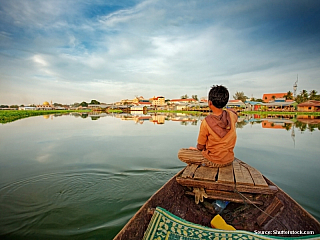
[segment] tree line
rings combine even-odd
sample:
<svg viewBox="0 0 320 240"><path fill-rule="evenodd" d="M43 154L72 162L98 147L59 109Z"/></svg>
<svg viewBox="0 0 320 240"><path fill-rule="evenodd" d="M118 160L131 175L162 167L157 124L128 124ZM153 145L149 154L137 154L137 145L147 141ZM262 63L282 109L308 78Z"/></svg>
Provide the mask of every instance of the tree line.
<svg viewBox="0 0 320 240"><path fill-rule="evenodd" d="M315 100L320 101L320 96L316 90L312 90L308 92L307 90L302 90L294 99L293 93L290 91L287 92L283 97L287 100L295 100L298 104L310 100ZM234 100L240 100L243 102L245 102L249 98L245 95L243 91L239 92L237 91L233 96ZM252 101L263 102L263 100L261 99L257 99L253 97L249 99L251 100ZM274 99L277 97L273 96L271 97Z"/></svg>

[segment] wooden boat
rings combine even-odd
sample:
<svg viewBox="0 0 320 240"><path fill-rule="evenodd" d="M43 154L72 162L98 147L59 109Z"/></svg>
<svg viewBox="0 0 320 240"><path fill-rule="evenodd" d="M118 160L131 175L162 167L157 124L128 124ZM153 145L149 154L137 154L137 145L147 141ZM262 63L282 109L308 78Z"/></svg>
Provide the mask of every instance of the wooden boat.
<svg viewBox="0 0 320 240"><path fill-rule="evenodd" d="M306 233L313 234L320 234L320 223L294 200L282 190L258 171L252 167L236 158L232 166L228 167L214 169L196 165L191 165L179 172L155 193L140 209L114 238L114 240L128 239L133 240L141 240L147 228L155 208L160 207L185 220L194 223L204 226L210 226L210 222L216 213L211 203L216 199L228 200L230 202L226 209L220 214L226 221L238 230L243 230L257 233L278 230L286 233L277 237L296 237L301 236L306 237ZM194 197L192 191L192 187L205 187L208 197L203 203L195 204Z"/></svg>

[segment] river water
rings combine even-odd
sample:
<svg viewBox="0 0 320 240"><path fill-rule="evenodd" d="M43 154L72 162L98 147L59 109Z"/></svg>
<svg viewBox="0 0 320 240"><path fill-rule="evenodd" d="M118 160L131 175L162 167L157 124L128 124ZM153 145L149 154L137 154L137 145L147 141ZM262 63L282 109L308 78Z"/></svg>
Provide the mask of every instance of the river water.
<svg viewBox="0 0 320 240"><path fill-rule="evenodd" d="M112 239L149 197L177 172L186 165L177 159L178 150L184 147L195 146L202 116L173 115L105 114L96 115L78 114L31 117L0 125L0 239ZM273 117L248 115L240 117L237 126L238 137L235 152L236 156L259 170L267 177L285 191L320 221L320 193L319 189L320 177L319 147L320 133L320 120L310 118L299 120L289 117Z"/></svg>

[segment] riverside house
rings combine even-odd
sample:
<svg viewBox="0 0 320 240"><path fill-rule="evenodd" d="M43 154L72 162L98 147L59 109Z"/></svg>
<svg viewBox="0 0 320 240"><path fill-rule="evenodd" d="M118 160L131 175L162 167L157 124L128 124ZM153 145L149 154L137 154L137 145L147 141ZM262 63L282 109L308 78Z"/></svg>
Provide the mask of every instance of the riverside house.
<svg viewBox="0 0 320 240"><path fill-rule="evenodd" d="M320 112L320 101L313 100L309 100L309 101L301 103L297 105L298 111L305 112Z"/></svg>

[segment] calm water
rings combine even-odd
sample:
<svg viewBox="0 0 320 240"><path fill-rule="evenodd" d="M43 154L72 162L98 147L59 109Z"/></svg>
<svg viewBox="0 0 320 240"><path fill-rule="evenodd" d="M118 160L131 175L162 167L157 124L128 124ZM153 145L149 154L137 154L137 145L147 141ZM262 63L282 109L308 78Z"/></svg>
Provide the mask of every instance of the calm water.
<svg viewBox="0 0 320 240"><path fill-rule="evenodd" d="M0 239L112 239L147 199L177 172L186 165L177 159L177 151L183 147L195 146L199 128L202 117L194 117L182 115L159 116L141 115L103 115L99 116L75 115L33 117L6 124L0 125ZM255 167L290 195L319 220L320 216L320 194L319 190L320 175L319 120L305 119L301 121L307 123L311 121L316 124L304 124L299 121L281 118L263 119L258 116L246 116L241 118L237 129L238 139L235 151L236 157Z"/></svg>

